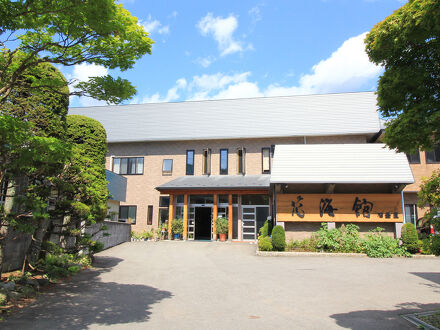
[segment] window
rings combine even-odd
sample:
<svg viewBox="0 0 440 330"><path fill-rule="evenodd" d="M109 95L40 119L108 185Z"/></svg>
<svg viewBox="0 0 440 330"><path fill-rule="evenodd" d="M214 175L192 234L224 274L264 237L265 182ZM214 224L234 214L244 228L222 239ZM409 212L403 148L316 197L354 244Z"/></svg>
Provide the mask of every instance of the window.
<svg viewBox="0 0 440 330"><path fill-rule="evenodd" d="M411 164L420 164L420 155L418 150L416 153L412 154L406 154L408 161Z"/></svg>
<svg viewBox="0 0 440 330"><path fill-rule="evenodd" d="M144 164L144 158L142 157L126 157L124 158L113 158L113 172L124 175L128 174L131 175L138 175L143 174Z"/></svg>
<svg viewBox="0 0 440 330"><path fill-rule="evenodd" d="M237 174L245 174L245 167L246 169L245 162L245 158L246 150L244 147L237 149Z"/></svg>
<svg viewBox="0 0 440 330"><path fill-rule="evenodd" d="M436 147L431 151L426 151L426 163L440 163L440 147Z"/></svg>
<svg viewBox="0 0 440 330"><path fill-rule="evenodd" d="M161 226L166 223L168 222L169 214L169 204L170 200L169 196L160 196L159 199L159 217L158 222L159 226Z"/></svg>
<svg viewBox="0 0 440 330"><path fill-rule="evenodd" d="M194 175L194 150L187 150L186 155L186 175Z"/></svg>
<svg viewBox="0 0 440 330"><path fill-rule="evenodd" d="M152 225L153 211L153 205L148 205L147 220L147 225Z"/></svg>
<svg viewBox="0 0 440 330"><path fill-rule="evenodd" d="M204 175L210 175L211 173L211 149L204 149L203 151L203 155L202 174Z"/></svg>
<svg viewBox="0 0 440 330"><path fill-rule="evenodd" d="M228 149L220 149L220 174L223 175L227 175L228 173Z"/></svg>
<svg viewBox="0 0 440 330"><path fill-rule="evenodd" d="M416 225L417 217L417 205L415 204L405 204L405 223L412 223Z"/></svg>
<svg viewBox="0 0 440 330"><path fill-rule="evenodd" d="M136 222L136 220L137 206L120 206L119 213L119 221L124 222L130 222L133 224L137 223Z"/></svg>
<svg viewBox="0 0 440 330"><path fill-rule="evenodd" d="M173 164L173 160L171 159L164 159L163 162L162 175L172 175Z"/></svg>
<svg viewBox="0 0 440 330"><path fill-rule="evenodd" d="M267 174L270 173L270 148L262 148L262 172L263 174Z"/></svg>

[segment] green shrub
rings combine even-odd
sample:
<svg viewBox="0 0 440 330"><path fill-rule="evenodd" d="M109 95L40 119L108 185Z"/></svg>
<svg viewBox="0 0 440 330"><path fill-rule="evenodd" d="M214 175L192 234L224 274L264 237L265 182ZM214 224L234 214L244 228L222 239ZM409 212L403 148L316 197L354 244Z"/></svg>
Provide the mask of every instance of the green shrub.
<svg viewBox="0 0 440 330"><path fill-rule="evenodd" d="M224 234L228 233L228 221L226 218L222 217L218 217L216 220L216 233L219 234Z"/></svg>
<svg viewBox="0 0 440 330"><path fill-rule="evenodd" d="M258 242L259 250L262 251L272 251L273 249L272 240L270 237L266 236L261 236L258 238Z"/></svg>
<svg viewBox="0 0 440 330"><path fill-rule="evenodd" d="M439 256L440 256L440 236L438 235L432 237L431 250L434 255Z"/></svg>
<svg viewBox="0 0 440 330"><path fill-rule="evenodd" d="M419 241L420 249L423 255L424 254L429 255L433 253L431 249L431 239L429 238L425 238Z"/></svg>
<svg viewBox="0 0 440 330"><path fill-rule="evenodd" d="M172 233L175 234L180 234L180 236L183 232L183 223L182 219L174 219L172 222Z"/></svg>
<svg viewBox="0 0 440 330"><path fill-rule="evenodd" d="M407 251L411 253L415 253L419 252L418 238L417 231L415 227L412 223L407 223L402 226L401 235L402 244L406 249Z"/></svg>
<svg viewBox="0 0 440 330"><path fill-rule="evenodd" d="M363 242L363 250L369 257L378 258L389 258L395 255L402 256L408 256L410 255L403 246L399 246L399 241L390 236L388 236L382 233L383 229L379 227L371 231L367 234L366 238Z"/></svg>
<svg viewBox="0 0 440 330"><path fill-rule="evenodd" d="M104 248L104 243L97 241L91 241L89 248L90 249L89 254L94 254L99 252L103 250Z"/></svg>
<svg viewBox="0 0 440 330"><path fill-rule="evenodd" d="M272 228L271 221L267 220L266 220L263 226L260 228L259 232L260 236L270 236L272 232Z"/></svg>
<svg viewBox="0 0 440 330"><path fill-rule="evenodd" d="M342 249L340 247L341 243L342 234L340 230L335 228L333 229L328 229L328 223L322 223L321 228L317 231L316 235L318 239L317 248L326 251L338 251Z"/></svg>
<svg viewBox="0 0 440 330"><path fill-rule="evenodd" d="M273 228L272 233L272 245L274 250L279 251L284 251L286 247L285 233L284 228L278 225Z"/></svg>
<svg viewBox="0 0 440 330"><path fill-rule="evenodd" d="M302 239L304 240L298 241L300 240L291 241L291 242L287 244L287 250L292 250L308 252L315 252L318 250L316 249L317 243L317 239L316 235L311 236L313 237Z"/></svg>
<svg viewBox="0 0 440 330"><path fill-rule="evenodd" d="M340 245L338 249L336 249L340 252L351 253L358 253L362 252L362 240L359 233L359 226L352 224L348 224L345 226L343 224L339 230L341 232Z"/></svg>

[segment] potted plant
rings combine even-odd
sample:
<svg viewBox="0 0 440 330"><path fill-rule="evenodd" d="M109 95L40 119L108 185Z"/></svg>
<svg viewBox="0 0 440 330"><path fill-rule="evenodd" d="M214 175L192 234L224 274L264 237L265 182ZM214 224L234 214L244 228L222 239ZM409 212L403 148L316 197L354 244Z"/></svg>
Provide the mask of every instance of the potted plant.
<svg viewBox="0 0 440 330"><path fill-rule="evenodd" d="M163 224L162 223L161 230L161 237L163 240L168 239L168 222L167 222Z"/></svg>
<svg viewBox="0 0 440 330"><path fill-rule="evenodd" d="M216 220L216 231L218 235L219 233L220 241L222 242L226 241L226 235L228 231L228 221L226 218L222 217L218 217Z"/></svg>
<svg viewBox="0 0 440 330"><path fill-rule="evenodd" d="M161 239L162 233L162 228L157 228L155 232L155 238L154 236L155 241L159 241Z"/></svg>
<svg viewBox="0 0 440 330"><path fill-rule="evenodd" d="M176 240L180 239L181 236L183 232L183 223L182 219L174 219L172 223L172 232L174 236L175 241Z"/></svg>

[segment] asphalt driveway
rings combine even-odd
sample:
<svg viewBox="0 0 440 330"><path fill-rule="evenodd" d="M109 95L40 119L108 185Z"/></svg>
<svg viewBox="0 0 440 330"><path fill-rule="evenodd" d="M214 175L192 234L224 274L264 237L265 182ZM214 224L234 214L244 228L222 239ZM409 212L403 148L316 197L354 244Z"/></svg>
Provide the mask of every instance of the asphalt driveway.
<svg viewBox="0 0 440 330"><path fill-rule="evenodd" d="M98 254L95 268L78 274L68 281L43 294L32 304L0 324L0 328L13 329L99 329L103 328L130 329L146 328L159 329L329 329L336 328L367 329L404 329L412 326L399 315L419 311L440 308L440 259L374 259L350 257L255 257L255 245L236 243L182 242L133 242L123 244Z"/></svg>

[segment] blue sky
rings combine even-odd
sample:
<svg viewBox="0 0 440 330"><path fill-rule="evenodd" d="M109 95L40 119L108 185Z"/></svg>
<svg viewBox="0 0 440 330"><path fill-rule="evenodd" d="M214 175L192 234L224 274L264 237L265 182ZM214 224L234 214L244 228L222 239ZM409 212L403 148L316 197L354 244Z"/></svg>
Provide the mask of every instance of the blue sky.
<svg viewBox="0 0 440 330"><path fill-rule="evenodd" d="M124 7L137 17L155 42L151 55L146 55L130 70L122 73L110 72L128 79L137 87L138 93L134 99L126 103L162 102L224 98L363 91L375 90L382 69L369 62L364 50L363 40L366 33L377 23L403 5L405 1L391 0L301 0L231 1L167 1L122 0ZM75 67L61 69L67 77L86 81L89 76L102 75L108 72L105 68L85 64ZM82 106L103 104L87 98L72 98L70 106Z"/></svg>

